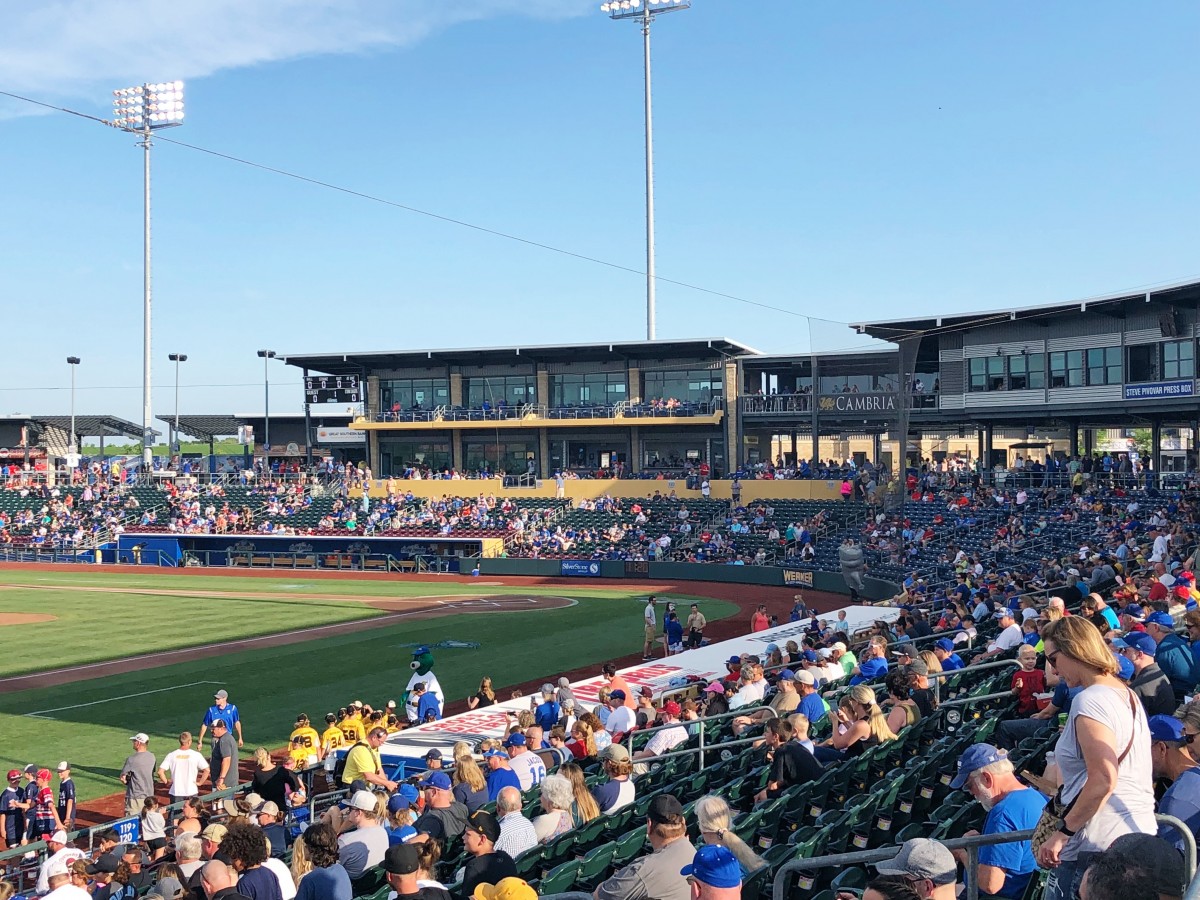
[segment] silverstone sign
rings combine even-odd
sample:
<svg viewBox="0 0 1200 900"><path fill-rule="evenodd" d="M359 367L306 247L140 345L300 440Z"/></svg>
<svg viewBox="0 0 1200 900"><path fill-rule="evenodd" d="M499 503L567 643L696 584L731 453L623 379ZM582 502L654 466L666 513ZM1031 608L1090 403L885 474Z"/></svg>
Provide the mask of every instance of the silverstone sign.
<svg viewBox="0 0 1200 900"><path fill-rule="evenodd" d="M591 561L573 560L565 559L561 561L561 576L596 577L600 575L600 566L598 562Z"/></svg>
<svg viewBox="0 0 1200 900"><path fill-rule="evenodd" d="M823 395L818 398L818 409L820 413L843 413L855 415L874 415L896 413L896 394L889 392L872 392L870 393L843 393Z"/></svg>
<svg viewBox="0 0 1200 900"><path fill-rule="evenodd" d="M1189 379L1163 382L1135 384L1126 384L1124 388L1124 400L1167 399L1179 397L1189 397L1194 395L1194 381Z"/></svg>

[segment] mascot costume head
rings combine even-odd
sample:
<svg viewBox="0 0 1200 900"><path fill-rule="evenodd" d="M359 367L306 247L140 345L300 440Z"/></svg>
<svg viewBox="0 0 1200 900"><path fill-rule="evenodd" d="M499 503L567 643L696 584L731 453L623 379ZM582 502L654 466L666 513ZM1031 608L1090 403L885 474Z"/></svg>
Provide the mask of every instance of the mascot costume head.
<svg viewBox="0 0 1200 900"><path fill-rule="evenodd" d="M410 665L413 671L404 694L404 707L410 723L417 724L417 699L413 694L413 690L416 684L423 683L427 691L431 692L437 696L440 708L445 709L445 698L437 678L433 671L433 667L435 662L432 650L429 646L423 645L413 649L413 660Z"/></svg>

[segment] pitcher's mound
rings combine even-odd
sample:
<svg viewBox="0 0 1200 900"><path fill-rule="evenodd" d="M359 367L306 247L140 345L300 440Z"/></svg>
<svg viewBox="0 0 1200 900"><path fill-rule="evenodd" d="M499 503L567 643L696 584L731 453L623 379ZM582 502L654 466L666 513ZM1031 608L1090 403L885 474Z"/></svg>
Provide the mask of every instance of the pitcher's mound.
<svg viewBox="0 0 1200 900"><path fill-rule="evenodd" d="M42 623L57 620L56 616L48 614L22 613L0 612L0 626L19 625Z"/></svg>

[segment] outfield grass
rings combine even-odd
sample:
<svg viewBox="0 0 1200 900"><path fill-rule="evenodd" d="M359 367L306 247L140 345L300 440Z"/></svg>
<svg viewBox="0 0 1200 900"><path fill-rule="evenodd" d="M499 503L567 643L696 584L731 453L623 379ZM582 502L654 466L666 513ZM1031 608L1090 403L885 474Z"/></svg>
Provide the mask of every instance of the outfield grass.
<svg viewBox="0 0 1200 900"><path fill-rule="evenodd" d="M358 698L378 706L399 695L410 678L411 649L403 645L453 639L481 643L479 650L438 650L436 671L448 699L464 698L476 689L481 675L490 675L501 686L594 664L639 650L642 638L641 608L635 592L480 586L479 593L570 595L579 602L575 606L550 610L461 614L388 624L367 631L280 647L225 654L211 659L0 696L0 770L35 763L52 767L62 758L71 761L81 797L87 799L121 790L114 778L130 748L129 735L142 730L153 736L150 748L159 759L175 746L174 735L186 728L195 732L215 690L224 686L243 714L247 753L257 745L282 746L297 712L305 711L317 721L325 713ZM95 650L109 649L106 658L134 654L129 618L155 620L141 635L151 649L163 649L174 634L193 644L212 641L213 629L234 616L262 633L262 617L279 615L287 628L297 624L275 600L191 600L179 607L148 591L146 595L94 594L74 629L96 629ZM322 581L129 576L166 589L194 589L195 583L221 594L251 587L260 592L291 590L304 583L313 593L407 595L462 593L469 585L326 580ZM296 615L373 613L352 603L296 601ZM735 604L700 597L701 608L711 621L736 613ZM63 646L53 631L40 633L43 666L52 664ZM32 584L39 573L8 573L8 580ZM35 597L19 611L40 611L47 607ZM0 601L11 604L13 591L0 591ZM12 651L27 641L9 639L5 646ZM117 603L132 603L125 614L114 613ZM14 631L46 627L33 625L4 629Z"/></svg>
<svg viewBox="0 0 1200 900"><path fill-rule="evenodd" d="M446 582L284 578L277 579L110 573L85 569L57 572L0 571L0 613L44 613L56 616L54 621L4 627L5 651L0 657L0 677L127 657L297 629L371 618L385 613L355 599L364 599L511 592L572 596L585 593L571 588L511 589ZM263 595L287 593L347 597L343 600L269 597ZM179 597L159 591L204 591L205 597ZM628 596L622 592L588 590L588 597ZM135 589L139 593L112 593L101 588Z"/></svg>

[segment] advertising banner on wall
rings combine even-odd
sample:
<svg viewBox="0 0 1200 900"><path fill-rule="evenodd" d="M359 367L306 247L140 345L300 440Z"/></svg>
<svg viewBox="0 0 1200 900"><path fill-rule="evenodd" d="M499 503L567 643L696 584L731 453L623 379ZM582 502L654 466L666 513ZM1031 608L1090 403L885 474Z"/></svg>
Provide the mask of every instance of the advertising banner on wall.
<svg viewBox="0 0 1200 900"><path fill-rule="evenodd" d="M593 561L573 560L565 559L561 561L561 575L565 576L586 577L599 577L601 572L600 563Z"/></svg>

